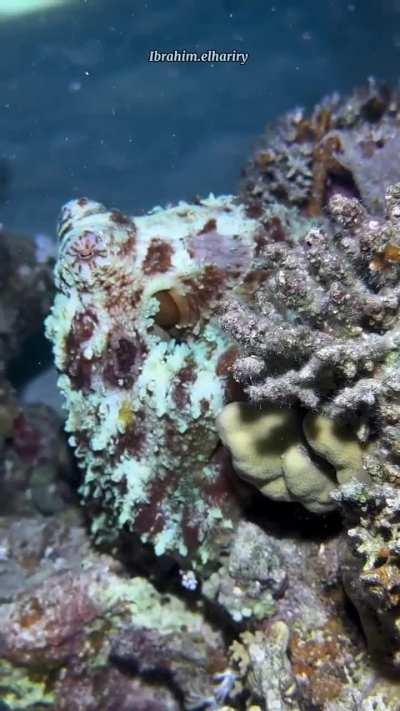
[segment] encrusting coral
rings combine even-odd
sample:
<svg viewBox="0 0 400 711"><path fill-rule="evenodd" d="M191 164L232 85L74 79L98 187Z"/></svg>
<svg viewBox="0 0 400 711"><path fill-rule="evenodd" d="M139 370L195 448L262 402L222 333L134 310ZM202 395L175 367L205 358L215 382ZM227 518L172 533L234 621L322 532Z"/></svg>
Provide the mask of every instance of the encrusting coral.
<svg viewBox="0 0 400 711"><path fill-rule="evenodd" d="M234 533L230 547L230 556L223 562L218 571L213 572L208 579L202 581L202 594L210 600L216 602L225 609L235 622L254 619L262 620L273 615L277 606L276 601L284 595L287 582L287 574L285 564L282 560L279 549L273 537L269 536L260 528L249 522L241 521Z"/></svg>

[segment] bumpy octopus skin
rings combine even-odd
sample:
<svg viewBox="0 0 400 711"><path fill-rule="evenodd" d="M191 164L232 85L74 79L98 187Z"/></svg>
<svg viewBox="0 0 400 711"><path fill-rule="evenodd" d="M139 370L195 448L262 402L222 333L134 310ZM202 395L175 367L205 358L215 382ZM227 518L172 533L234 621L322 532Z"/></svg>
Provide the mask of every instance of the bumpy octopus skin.
<svg viewBox="0 0 400 711"><path fill-rule="evenodd" d="M215 417L229 399L227 369L233 348L215 319L224 298L243 284L252 267L255 241L259 225L233 197L209 198L194 204L181 203L176 207L154 210L148 215L133 219L85 198L69 202L62 211L59 223L60 248L56 269L57 296L45 329L52 342L68 415L65 427L84 475L80 493L92 514L92 531L99 540L113 537L123 529L138 533L143 541L152 543L158 555L166 552L206 560L220 531L230 528L237 513L237 504L216 429Z"/></svg>

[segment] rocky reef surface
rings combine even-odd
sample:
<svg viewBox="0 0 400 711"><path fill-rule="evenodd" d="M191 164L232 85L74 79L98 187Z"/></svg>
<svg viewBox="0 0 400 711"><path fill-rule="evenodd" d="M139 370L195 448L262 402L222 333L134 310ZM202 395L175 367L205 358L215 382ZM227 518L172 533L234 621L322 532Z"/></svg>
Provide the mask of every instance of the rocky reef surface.
<svg viewBox="0 0 400 711"><path fill-rule="evenodd" d="M24 405L20 401L14 388L12 374L16 368L15 363L20 360L19 367L29 368L32 357L30 350L30 340L42 332L43 320L48 313L53 295L53 270L56 252L52 240L40 235L34 237L13 234L2 228L0 232L0 481L1 491L0 508L2 516L11 510L15 514L25 515L37 511L51 514L64 507L64 499L72 496L67 482L72 460L62 433L62 421L48 406L37 404Z"/></svg>
<svg viewBox="0 0 400 711"><path fill-rule="evenodd" d="M42 240L0 241L18 278L10 280L6 269L0 295L1 331L0 516L0 708L36 711L205 711L398 711L400 707L399 525L400 421L399 390L400 165L395 158L399 141L400 109L398 93L371 82L348 98L329 97L308 116L298 109L269 127L244 170L240 196L208 197L131 218L84 197L65 205L57 228L60 241L55 270L55 301L46 320L46 333L51 340L67 412L65 427L77 464L70 458L57 415L43 406L22 406L12 386L12 359L24 352L26 335L39 331L53 295L51 271L55 257Z"/></svg>

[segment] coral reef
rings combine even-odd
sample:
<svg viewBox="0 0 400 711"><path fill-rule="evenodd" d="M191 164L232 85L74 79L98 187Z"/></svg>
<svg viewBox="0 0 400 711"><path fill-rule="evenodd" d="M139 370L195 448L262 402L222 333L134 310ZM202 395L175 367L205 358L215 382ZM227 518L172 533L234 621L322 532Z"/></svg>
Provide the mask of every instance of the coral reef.
<svg viewBox="0 0 400 711"><path fill-rule="evenodd" d="M314 216L320 215L331 194L338 191L351 196L361 198L365 207L375 213L383 211L384 191L387 186L400 180L400 170L397 157L400 146L399 124L400 108L400 97L398 92L371 79L368 85L356 91L350 97L342 97L337 93L318 104L309 115L302 109L298 108L283 117L274 125L268 125L264 135L252 157L243 170L241 193L252 214L260 214L260 209L277 202L289 206L295 206Z"/></svg>
<svg viewBox="0 0 400 711"><path fill-rule="evenodd" d="M273 531L273 540L278 544L283 568L286 572L287 578L284 594L277 599L274 613L238 635L229 647L229 664L237 680L228 701L234 709L241 708L237 700L245 701L246 710L256 706L263 711L289 711L293 709L327 711L340 710L353 711L359 708L372 709L376 699L382 698L382 709L396 711L398 700L398 683L378 674L365 649L364 639L357 625L348 617L346 598L342 587L337 536L331 537L320 544ZM247 692L244 698L240 696L240 688Z"/></svg>
<svg viewBox="0 0 400 711"><path fill-rule="evenodd" d="M302 427L309 446L334 466L341 484L352 475L359 476L361 452L363 476L369 475L376 480L394 482L398 479L398 383L400 264L397 253L400 248L400 234L397 214L400 208L400 186L387 188L385 197L386 215L373 220L358 200L337 194L329 200L333 224L311 229L296 241L289 233L284 241L278 242L266 235L263 249L264 277L259 283L254 309L236 301L222 317L223 325L242 347L242 354L233 365L235 376L243 385L251 403L292 406L306 412L315 411L319 418L307 414Z"/></svg>
<svg viewBox="0 0 400 711"><path fill-rule="evenodd" d="M387 484L370 487L360 484L348 484L334 495L343 508L348 529L342 545L341 565L344 584L347 592L359 612L368 641L370 650L374 653L380 663L396 670L400 669L400 618L399 614L400 594L400 491Z"/></svg>
<svg viewBox="0 0 400 711"><path fill-rule="evenodd" d="M227 561L203 583L202 592L206 597L222 606L231 616L235 622L247 621L253 619L263 619L271 616L276 610L275 600L283 596L287 581L287 573L275 540L261 529L250 522L242 521L238 526L233 536L230 546L230 553Z"/></svg>
<svg viewBox="0 0 400 711"><path fill-rule="evenodd" d="M62 212L59 228L61 241L56 271L57 298L46 324L47 334L53 340L56 364L63 373L59 381L69 411L66 427L85 476L80 492L93 508L93 530L100 540L128 527L153 544L158 555L167 551L184 556L194 552L204 560L237 517L237 505L224 456L218 446L215 417L223 405L229 386L226 374L231 358L228 339L212 319L221 300L250 270L258 223L245 215L244 208L228 197L218 199L211 197L194 205L183 203L166 210L157 209L145 217L130 218L85 199L69 203Z"/></svg>
<svg viewBox="0 0 400 711"><path fill-rule="evenodd" d="M254 633L246 632L241 635L240 640L233 643L231 650L231 656L233 664L239 666L241 677L247 677L247 682L253 694L263 700L267 711L275 709L281 711L292 709L296 711L300 709L295 699L296 691L296 685L292 674L288 655L289 629L284 622L279 621L272 624L269 630L263 633L259 631ZM268 637L268 644L264 643Z"/></svg>
<svg viewBox="0 0 400 711"><path fill-rule="evenodd" d="M10 382L14 360L23 359L28 362L25 346L27 338L39 336L43 328L43 319L49 310L53 294L53 273L55 246L49 239L39 235L33 238L22 235L16 235L0 228L0 463L0 512L19 513L23 515L31 514L36 510L47 515L67 506L71 495L66 474L72 470L71 461L62 432L62 423L52 410L42 405L22 405Z"/></svg>
<svg viewBox="0 0 400 711"><path fill-rule="evenodd" d="M0 518L0 573L2 581L0 615L0 690L2 700L13 709L48 708L69 711L96 711L100 709L118 708L134 711L153 709L178 711L191 705L193 696L203 699L212 697L217 685L213 677L227 666L221 635L210 627L199 612L191 612L181 600L170 594L160 594L144 577L127 575L118 562L93 550L77 515L72 511L41 523L36 519Z"/></svg>
<svg viewBox="0 0 400 711"><path fill-rule="evenodd" d="M60 217L55 303L45 325L53 347L67 411L66 430L82 471L80 493L95 540L106 545L107 554L94 551L73 512L64 510L46 520L0 523L0 572L5 583L0 614L0 682L5 702L17 708L42 707L83 711L107 708L212 711L398 711L399 683L385 672L399 669L399 440L400 170L398 160L399 95L372 82L345 100L337 96L324 100L308 117L300 110L291 113L268 132L265 144L246 167L240 198L213 196L131 218L85 198L67 203ZM1 420L4 447L16 420L6 414ZM46 510L46 495L36 497Z"/></svg>
<svg viewBox="0 0 400 711"><path fill-rule="evenodd" d="M177 596L160 568L158 575L165 585L161 592L138 572L126 569L119 560L94 549L76 511L72 510L45 519L0 516L0 576L2 580L0 614L0 697L11 709L62 709L66 711L94 711L116 707L131 711L159 710L194 711L229 708L249 710L328 709L328 704L339 704L355 687L360 688L360 707L370 697L395 698L396 684L376 678L376 671L367 657L362 634L346 615L346 602L340 583L336 536L323 543L301 540L287 532L284 536L273 529L268 535L256 524L242 523L230 559L230 574L242 586L258 579L275 592L274 605L260 620L256 614L233 626L226 641L226 625L215 613L209 622L209 600L198 592L184 590ZM271 571L273 547L279 548L279 558ZM270 582L266 581L264 558L268 559ZM343 700L343 709L350 711L355 708ZM243 621L251 624L250 630L243 630Z"/></svg>
<svg viewBox="0 0 400 711"><path fill-rule="evenodd" d="M74 477L74 468L71 456L62 432L62 423L51 409L43 405L31 405L21 408L13 396L2 404L4 419L0 426L0 436L4 439L0 446L0 512L29 515L37 511L47 516L68 507L73 497L72 488Z"/></svg>

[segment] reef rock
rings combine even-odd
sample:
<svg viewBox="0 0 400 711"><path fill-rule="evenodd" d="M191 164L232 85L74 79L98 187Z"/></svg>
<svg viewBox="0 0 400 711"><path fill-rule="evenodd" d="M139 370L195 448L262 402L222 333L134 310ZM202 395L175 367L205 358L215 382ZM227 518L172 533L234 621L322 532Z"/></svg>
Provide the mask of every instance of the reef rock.
<svg viewBox="0 0 400 711"><path fill-rule="evenodd" d="M71 511L50 519L0 517L0 575L2 583L0 594L0 697L6 708L27 709L49 708L59 711L93 711L116 708L126 711L179 711L200 705L198 700L212 699L219 683L213 678L228 666L221 634L207 623L200 611L192 611L174 594L159 593L151 583L139 575L129 575L116 560L94 551L77 514Z"/></svg>
<svg viewBox="0 0 400 711"><path fill-rule="evenodd" d="M344 584L347 592L359 612L370 648L380 664L396 670L400 668L400 491L389 485L367 487L361 484L348 484L335 494L344 511L347 530L341 550L341 565Z"/></svg>
<svg viewBox="0 0 400 711"><path fill-rule="evenodd" d="M375 215L384 211L384 193L387 186L400 180L400 169L397 157L400 146L399 118L400 114L400 93L371 79L368 85L355 91L352 95L343 97L337 93L322 100L310 114L300 108L291 111L272 125L268 125L253 155L244 168L241 189L241 194L251 213L259 215L266 205L280 204L299 208L310 216L320 216L331 195L339 191L347 196L361 198L365 206Z"/></svg>
<svg viewBox="0 0 400 711"><path fill-rule="evenodd" d="M46 515L64 508L71 495L67 480L73 469L62 430L62 423L54 411L43 405L21 403L11 383L18 369L15 365L23 360L29 370L32 360L31 353L27 359L26 342L29 337L36 339L42 335L44 317L48 313L53 295L53 271L55 251L55 243L41 234L32 237L11 233L0 227L0 513L17 513L27 515L39 510Z"/></svg>
<svg viewBox="0 0 400 711"><path fill-rule="evenodd" d="M228 560L222 563L218 571L213 572L209 578L204 581L202 588L203 595L222 606L229 614L235 622L250 621L256 619L260 620L273 615L276 609L276 599L283 597L287 581L287 571L281 558L279 548L272 536L268 536L262 529L249 522L242 521L233 535Z"/></svg>

